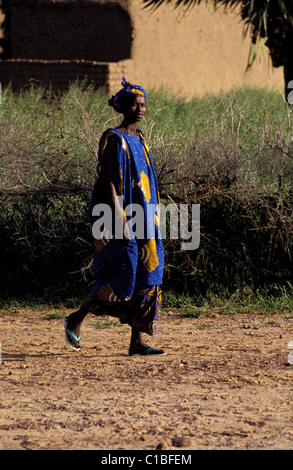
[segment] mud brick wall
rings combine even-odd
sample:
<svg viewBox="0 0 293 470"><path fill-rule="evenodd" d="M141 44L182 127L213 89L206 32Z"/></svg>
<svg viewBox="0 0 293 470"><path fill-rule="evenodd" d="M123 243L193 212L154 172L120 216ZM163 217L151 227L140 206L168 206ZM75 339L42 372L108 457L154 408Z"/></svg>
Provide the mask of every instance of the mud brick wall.
<svg viewBox="0 0 293 470"><path fill-rule="evenodd" d="M129 13L127 11L127 2L123 0L119 2L111 0L21 0L10 0L10 14L11 18L10 33L11 58L19 58L48 60L65 59L78 59L91 60L99 62L113 62L129 58L131 54L132 34L133 30Z"/></svg>
<svg viewBox="0 0 293 470"><path fill-rule="evenodd" d="M79 79L94 84L96 88L101 87L109 89L110 83L110 65L130 58L133 28L127 8L127 0L10 0L10 37L9 58L0 61L0 81L2 86L7 86L10 82L13 89L23 88L31 83L45 87L49 85L54 89L62 90L68 88L69 83Z"/></svg>
<svg viewBox="0 0 293 470"><path fill-rule="evenodd" d="M68 60L56 61L16 59L0 60L0 81L3 88L10 83L13 89L16 90L30 85L39 86L45 88L51 84L53 90L66 90L70 83L78 79L86 81L85 85L93 83L96 88L101 87L108 89L109 65L105 63L99 63L91 61L72 61Z"/></svg>

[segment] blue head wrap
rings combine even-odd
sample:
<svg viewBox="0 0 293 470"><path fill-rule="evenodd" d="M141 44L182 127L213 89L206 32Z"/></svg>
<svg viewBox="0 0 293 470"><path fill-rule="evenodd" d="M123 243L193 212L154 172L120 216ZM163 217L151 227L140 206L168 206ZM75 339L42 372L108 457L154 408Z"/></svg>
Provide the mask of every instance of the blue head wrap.
<svg viewBox="0 0 293 470"><path fill-rule="evenodd" d="M123 88L118 92L114 95L112 97L108 102L109 106L113 107L117 112L123 112L123 105L126 100L131 96L132 96L136 94L142 95L146 100L146 92L143 87L136 85L131 84L126 80L124 76L123 76L121 84L122 84Z"/></svg>

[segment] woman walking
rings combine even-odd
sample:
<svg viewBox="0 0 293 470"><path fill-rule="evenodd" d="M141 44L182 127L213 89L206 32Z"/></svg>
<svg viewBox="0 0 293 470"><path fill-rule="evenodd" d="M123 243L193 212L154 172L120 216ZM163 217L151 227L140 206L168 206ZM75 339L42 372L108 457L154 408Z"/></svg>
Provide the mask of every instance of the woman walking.
<svg viewBox="0 0 293 470"><path fill-rule="evenodd" d="M146 113L146 92L141 86L129 84L123 77L121 90L109 100L109 105L124 116L120 126L105 131L100 139L98 163L96 169L96 180L93 191L91 224L95 240L94 264L95 282L89 296L78 310L64 319L66 343L75 350L80 348L80 332L82 321L89 312L99 315L108 315L118 317L122 323L128 323L131 328L131 337L129 349L129 355L161 355L166 353L161 349L150 347L143 341L142 334L154 335L159 320L161 305L161 288L164 265L164 254L159 225L159 194L157 181L149 150L142 132L137 126ZM111 208L111 218L104 225L99 208Z"/></svg>

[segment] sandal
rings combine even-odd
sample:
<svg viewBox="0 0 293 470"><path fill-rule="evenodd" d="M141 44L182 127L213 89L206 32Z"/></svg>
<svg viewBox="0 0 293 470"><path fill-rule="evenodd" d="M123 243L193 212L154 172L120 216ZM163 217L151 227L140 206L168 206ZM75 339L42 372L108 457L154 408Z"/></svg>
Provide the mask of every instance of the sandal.
<svg viewBox="0 0 293 470"><path fill-rule="evenodd" d="M167 354L164 350L152 347L150 347L145 350L138 353L131 353L128 355L133 356L137 356L154 355L165 355Z"/></svg>
<svg viewBox="0 0 293 470"><path fill-rule="evenodd" d="M74 339L78 342L79 342L81 338L81 335L78 336L78 337L71 331L67 328L67 325L68 321L66 317L65 319L64 317L63 322L65 329L65 338L66 344L70 347L75 350L80 350L80 345L76 346L71 342L69 337L75 338Z"/></svg>

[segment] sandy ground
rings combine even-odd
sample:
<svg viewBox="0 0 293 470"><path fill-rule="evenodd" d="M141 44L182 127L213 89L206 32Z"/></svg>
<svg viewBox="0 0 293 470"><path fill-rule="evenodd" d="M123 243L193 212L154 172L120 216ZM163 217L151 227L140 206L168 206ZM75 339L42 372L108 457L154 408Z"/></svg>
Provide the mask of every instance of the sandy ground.
<svg viewBox="0 0 293 470"><path fill-rule="evenodd" d="M292 406L293 366L287 365L288 342L293 339L293 314L210 314L194 318L184 318L174 311L163 311L156 338L150 338L150 344L165 348L169 354L159 357L128 357L130 330L126 325L117 324L97 329L97 318L89 314L83 325L82 351L76 352L65 345L62 319L49 319L50 310L36 311L25 310L17 312L0 310L2 358L0 369L1 385L0 408L0 450L155 450L161 443L165 449L179 449L175 438L182 438L183 449L214 450L256 450L293 450ZM69 312L59 309L61 316Z"/></svg>

